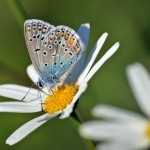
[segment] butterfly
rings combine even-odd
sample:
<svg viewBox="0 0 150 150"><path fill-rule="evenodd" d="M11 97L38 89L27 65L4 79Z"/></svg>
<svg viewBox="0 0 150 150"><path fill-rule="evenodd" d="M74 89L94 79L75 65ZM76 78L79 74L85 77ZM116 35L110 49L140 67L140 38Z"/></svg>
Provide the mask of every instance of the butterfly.
<svg viewBox="0 0 150 150"><path fill-rule="evenodd" d="M31 60L34 67L39 76L39 80L37 83L38 87L43 88L41 87L47 86L51 87L58 83L63 83L67 77L80 56L81 50L81 40L79 36L74 30L69 27L63 25L57 26L55 28L55 26L41 20L33 19L29 20L26 20L24 24L24 31L26 43Z"/></svg>

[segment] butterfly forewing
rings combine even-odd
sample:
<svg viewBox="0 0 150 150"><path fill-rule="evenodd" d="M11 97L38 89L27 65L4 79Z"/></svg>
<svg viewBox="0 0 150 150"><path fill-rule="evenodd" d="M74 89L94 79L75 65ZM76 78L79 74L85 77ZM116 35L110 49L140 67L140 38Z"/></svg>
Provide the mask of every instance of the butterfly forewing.
<svg viewBox="0 0 150 150"><path fill-rule="evenodd" d="M39 75L43 73L42 71L44 66L43 67L43 63L44 57L40 54L44 53L44 43L45 39L48 35L49 32L55 28L54 26L50 25L49 24L39 20L27 20L25 23L25 36L26 42L31 59L34 66Z"/></svg>
<svg viewBox="0 0 150 150"><path fill-rule="evenodd" d="M47 85L51 85L53 83L59 82L63 82L69 73L71 69L74 65L78 58L81 50L80 45L81 40L77 34L74 30L68 27L62 25L56 27L45 22L38 20L33 19L35 20L27 20L25 23L25 36L26 42L31 59L35 69L39 75L43 83Z"/></svg>

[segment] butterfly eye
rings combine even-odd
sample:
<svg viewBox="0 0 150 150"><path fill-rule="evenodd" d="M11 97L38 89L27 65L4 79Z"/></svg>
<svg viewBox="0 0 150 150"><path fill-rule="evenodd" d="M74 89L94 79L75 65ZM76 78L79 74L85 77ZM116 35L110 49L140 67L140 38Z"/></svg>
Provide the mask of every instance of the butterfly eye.
<svg viewBox="0 0 150 150"><path fill-rule="evenodd" d="M67 49L66 47L65 51L69 50Z"/></svg>
<svg viewBox="0 0 150 150"><path fill-rule="evenodd" d="M37 84L39 88L43 88L44 84L42 82L38 82Z"/></svg>
<svg viewBox="0 0 150 150"><path fill-rule="evenodd" d="M57 79L56 74L55 76L54 74L53 79Z"/></svg>

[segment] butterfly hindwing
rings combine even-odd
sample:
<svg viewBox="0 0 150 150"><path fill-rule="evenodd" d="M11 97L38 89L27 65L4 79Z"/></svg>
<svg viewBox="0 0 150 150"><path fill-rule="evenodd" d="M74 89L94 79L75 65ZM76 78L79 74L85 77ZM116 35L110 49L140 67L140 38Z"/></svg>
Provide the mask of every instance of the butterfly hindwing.
<svg viewBox="0 0 150 150"><path fill-rule="evenodd" d="M55 59L54 72L56 77L59 76L60 76L66 72L67 70L69 73L69 70L73 65L77 59L80 52L78 40L79 40L79 38L76 34L75 31L68 27L64 26L58 26L56 30L58 40L58 46L56 55Z"/></svg>

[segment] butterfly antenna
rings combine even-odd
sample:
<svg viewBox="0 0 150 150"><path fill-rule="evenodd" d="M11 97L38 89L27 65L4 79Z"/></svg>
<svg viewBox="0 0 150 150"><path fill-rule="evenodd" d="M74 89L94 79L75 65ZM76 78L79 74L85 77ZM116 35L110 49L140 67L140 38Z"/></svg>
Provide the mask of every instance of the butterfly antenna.
<svg viewBox="0 0 150 150"><path fill-rule="evenodd" d="M43 111L43 106L41 105L43 105L41 92L45 92L41 90L37 84L36 86L37 91L38 89L37 96L39 100L40 98L41 107L41 111Z"/></svg>
<svg viewBox="0 0 150 150"><path fill-rule="evenodd" d="M41 101L41 111L43 111L43 106L44 102L43 104L42 98L41 91L39 91L40 95L39 93L39 97Z"/></svg>
<svg viewBox="0 0 150 150"><path fill-rule="evenodd" d="M32 88L35 84L33 83L31 87L29 89L25 95L21 100L22 102L24 100Z"/></svg>
<svg viewBox="0 0 150 150"><path fill-rule="evenodd" d="M49 94L42 90L42 89L39 88L37 89L47 95L49 95ZM47 86L46 88L48 89Z"/></svg>

